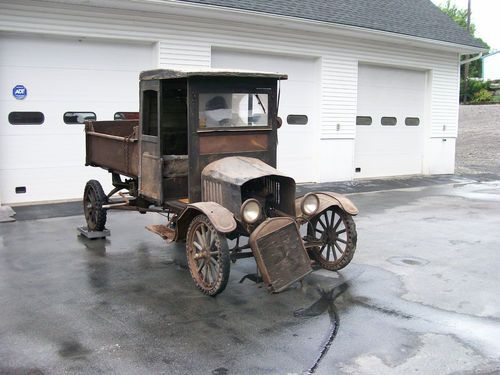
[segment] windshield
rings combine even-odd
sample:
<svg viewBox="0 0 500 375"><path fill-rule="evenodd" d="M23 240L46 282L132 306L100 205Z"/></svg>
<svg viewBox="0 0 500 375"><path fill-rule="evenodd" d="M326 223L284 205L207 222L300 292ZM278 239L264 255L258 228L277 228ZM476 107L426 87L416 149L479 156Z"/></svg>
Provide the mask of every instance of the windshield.
<svg viewBox="0 0 500 375"><path fill-rule="evenodd" d="M268 94L246 93L199 93L199 128L212 128L229 127L268 126Z"/></svg>

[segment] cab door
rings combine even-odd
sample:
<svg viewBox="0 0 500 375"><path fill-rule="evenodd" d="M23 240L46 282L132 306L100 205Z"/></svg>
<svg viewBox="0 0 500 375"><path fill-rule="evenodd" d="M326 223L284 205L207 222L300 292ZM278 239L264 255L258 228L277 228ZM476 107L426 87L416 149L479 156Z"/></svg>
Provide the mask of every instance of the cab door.
<svg viewBox="0 0 500 375"><path fill-rule="evenodd" d="M141 82L141 108L140 127L141 131L140 146L139 194L160 205L163 201L162 176L162 162L160 142L160 108L159 104L160 100L160 89L159 80L153 81L145 81Z"/></svg>

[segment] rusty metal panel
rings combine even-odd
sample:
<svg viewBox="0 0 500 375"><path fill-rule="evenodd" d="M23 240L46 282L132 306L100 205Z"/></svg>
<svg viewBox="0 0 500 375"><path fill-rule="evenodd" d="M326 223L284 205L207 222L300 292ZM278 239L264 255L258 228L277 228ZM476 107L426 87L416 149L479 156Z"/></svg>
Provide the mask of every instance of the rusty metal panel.
<svg viewBox="0 0 500 375"><path fill-rule="evenodd" d="M233 134L213 135L199 134L199 143L200 155L234 152L263 151L268 150L269 134L245 134L242 132L239 134Z"/></svg>
<svg viewBox="0 0 500 375"><path fill-rule="evenodd" d="M138 177L139 152L137 132L138 121L87 121L85 126L86 138L86 164L99 167L131 177Z"/></svg>
<svg viewBox="0 0 500 375"><path fill-rule="evenodd" d="M271 176L280 176L293 181L293 179L291 178L259 159L245 156L232 156L219 159L206 166L202 171L202 176L212 178L232 184L240 186L251 180L262 177Z"/></svg>
<svg viewBox="0 0 500 375"><path fill-rule="evenodd" d="M142 144L141 167L141 171L139 192L142 196L153 199L158 202L161 202L162 196L162 165L163 163L161 158L157 156L158 148L157 143L145 141L143 136Z"/></svg>
<svg viewBox="0 0 500 375"><path fill-rule="evenodd" d="M312 271L310 260L302 240L296 223L294 219L287 217L269 218L257 227L251 235L249 242L264 281L270 290L275 293L282 291L295 282L303 278Z"/></svg>

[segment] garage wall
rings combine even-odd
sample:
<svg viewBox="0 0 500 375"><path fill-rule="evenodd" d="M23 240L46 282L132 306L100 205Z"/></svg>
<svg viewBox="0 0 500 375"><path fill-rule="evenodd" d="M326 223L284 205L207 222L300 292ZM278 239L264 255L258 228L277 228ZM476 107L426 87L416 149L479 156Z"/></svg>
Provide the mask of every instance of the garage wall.
<svg viewBox="0 0 500 375"><path fill-rule="evenodd" d="M434 173L433 161L427 159L437 152L431 152L432 139L453 138L457 136L458 112L458 53L442 52L414 48L409 44L408 48L371 41L311 33L296 32L279 28L247 25L240 22L216 22L179 16L171 17L154 13L101 9L96 10L90 7L61 5L39 4L28 1L13 3L0 1L2 12L0 16L0 29L13 31L21 29L28 32L102 36L112 38L149 40L158 42L158 65L162 67L194 66L209 67L211 63L211 48L238 48L244 50L304 56L320 59L320 76L319 127L317 143L313 150L318 164L317 181L348 180L354 176L354 139L356 134L355 119L357 111L357 71L359 62L382 64L406 68L415 68L429 71L432 93L428 106L430 114L428 140L426 148L424 173ZM454 149L447 147L444 158L453 159Z"/></svg>

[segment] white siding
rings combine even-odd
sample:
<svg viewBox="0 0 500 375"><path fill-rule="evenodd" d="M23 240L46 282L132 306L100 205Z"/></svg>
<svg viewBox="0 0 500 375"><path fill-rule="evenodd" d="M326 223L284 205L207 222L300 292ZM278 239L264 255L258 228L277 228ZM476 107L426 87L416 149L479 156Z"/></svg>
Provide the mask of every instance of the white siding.
<svg viewBox="0 0 500 375"><path fill-rule="evenodd" d="M320 58L320 105L319 118L320 124L319 139L354 139L357 92L357 71L359 62L397 66L428 71L430 100L426 109L430 125L427 137L457 137L458 111L459 70L457 53L414 48L410 45L405 46L317 33L285 30L278 27L251 26L240 22L221 22L161 14L79 6L41 4L29 1L12 3L0 1L0 30L96 36L109 38L136 39L158 42L158 62L160 67L193 66L210 66L210 54L213 47L246 49L271 53L279 53ZM329 173L321 173L317 180L334 179L351 179L352 175ZM353 156L351 151L338 163L349 163L352 168ZM318 148L319 152L326 147L332 147L330 142Z"/></svg>

